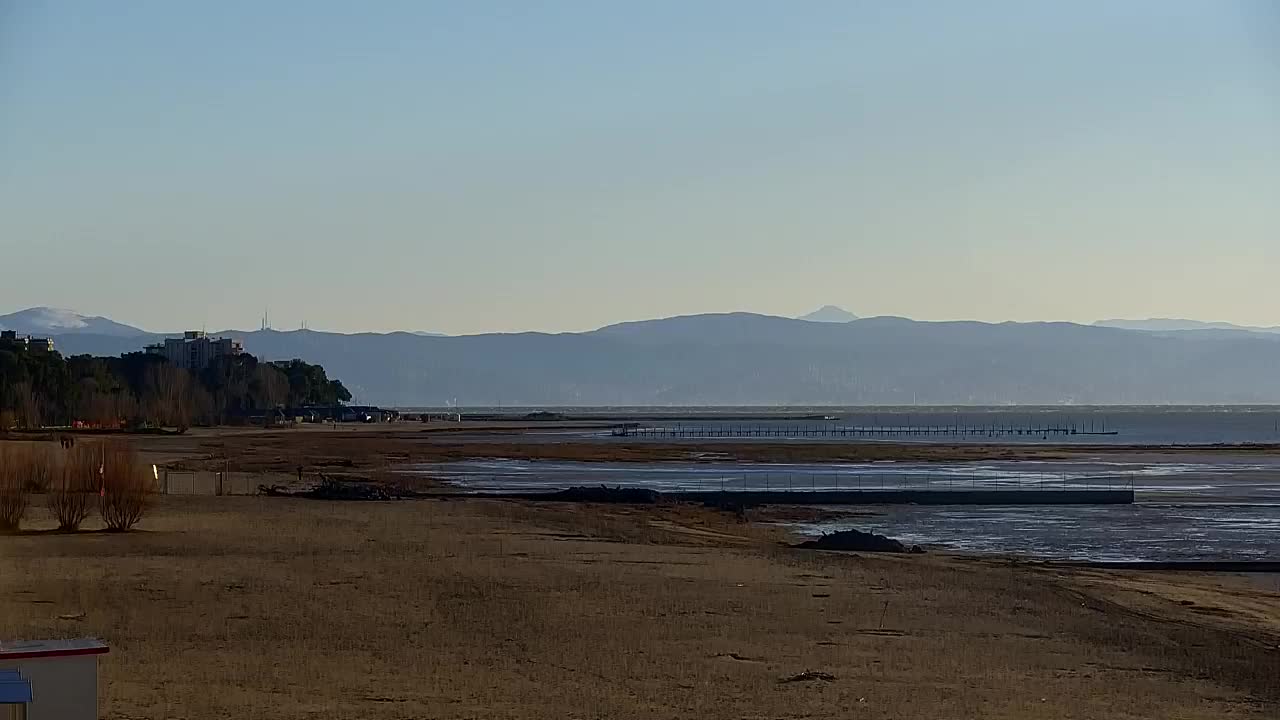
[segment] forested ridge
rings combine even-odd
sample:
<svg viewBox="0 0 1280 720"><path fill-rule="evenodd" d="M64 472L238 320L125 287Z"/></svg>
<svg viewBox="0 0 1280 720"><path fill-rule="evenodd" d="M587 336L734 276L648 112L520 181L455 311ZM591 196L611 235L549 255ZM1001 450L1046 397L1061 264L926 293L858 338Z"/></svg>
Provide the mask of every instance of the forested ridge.
<svg viewBox="0 0 1280 720"><path fill-rule="evenodd" d="M57 352L38 353L20 349L0 348L0 429L69 426L77 423L101 427L162 426L184 428L194 425L221 424L282 407L294 408L310 405L332 405L351 400L351 395L339 380L328 378L323 367L297 360L277 364L262 361L248 353L217 358L205 370L195 371L174 367L164 357L138 352L112 357L77 355L65 358Z"/></svg>

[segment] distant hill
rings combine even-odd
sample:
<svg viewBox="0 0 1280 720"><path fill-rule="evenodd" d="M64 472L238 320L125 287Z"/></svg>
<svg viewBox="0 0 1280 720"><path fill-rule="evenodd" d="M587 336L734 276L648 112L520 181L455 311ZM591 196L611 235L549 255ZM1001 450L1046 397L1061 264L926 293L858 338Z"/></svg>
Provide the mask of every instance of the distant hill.
<svg viewBox="0 0 1280 720"><path fill-rule="evenodd" d="M1095 322L1094 326L1117 328L1150 332L1171 332L1213 330L1221 330L1266 333L1280 333L1280 327L1274 327L1243 326L1225 322L1208 322L1184 319L1160 318L1152 318L1143 320L1120 319L1102 320Z"/></svg>
<svg viewBox="0 0 1280 720"><path fill-rule="evenodd" d="M116 322L103 317L87 316L69 310L46 307L34 307L7 315L0 316L0 329L13 330L21 334L44 336L58 334L90 334L117 337L130 337L143 335L147 333L138 328Z"/></svg>
<svg viewBox="0 0 1280 720"><path fill-rule="evenodd" d="M879 317L831 323L745 313L724 313L620 323L584 333L535 333L429 336L409 332L345 334L301 330L210 333L240 338L248 351L266 359L301 358L324 365L331 376L340 378L360 402L405 406L442 405L451 400L470 406L634 405L1081 404L1177 404L1280 403L1280 334L1215 328L1134 330L1063 323L919 322L903 318ZM62 353L120 355L165 337L158 334L95 334L74 323L67 333L49 333ZM112 333L128 327L108 321Z"/></svg>
<svg viewBox="0 0 1280 720"><path fill-rule="evenodd" d="M798 319L812 322L845 323L859 319L857 316L837 306L831 305L825 305L817 310L799 317Z"/></svg>
<svg viewBox="0 0 1280 720"><path fill-rule="evenodd" d="M442 405L453 399L471 406L632 405L1003 404L1199 404L1280 402L1280 335L1215 331L1170 334L1061 323L918 322L902 318L869 318L843 323L824 323L745 313L727 313L623 323L584 333L530 333L435 337L407 333L349 335L311 331L223 333L242 339L248 351L267 359L303 358L324 365L331 375L340 378L361 402L403 406ZM136 349L160 336L126 338L76 333L54 336L62 352L114 354Z"/></svg>

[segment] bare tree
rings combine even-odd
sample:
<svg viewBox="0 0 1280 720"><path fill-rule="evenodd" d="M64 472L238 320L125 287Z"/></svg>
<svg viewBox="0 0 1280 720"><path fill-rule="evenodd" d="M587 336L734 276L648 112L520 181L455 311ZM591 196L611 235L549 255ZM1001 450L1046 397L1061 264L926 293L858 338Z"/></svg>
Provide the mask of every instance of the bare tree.
<svg viewBox="0 0 1280 720"><path fill-rule="evenodd" d="M41 403L30 383L23 382L15 384L13 389L15 410L18 426L30 429L38 428L42 425L41 412Z"/></svg>
<svg viewBox="0 0 1280 720"><path fill-rule="evenodd" d="M110 393L102 392L93 387L84 390L79 397L75 410L75 419L104 427L113 427L118 424L121 417L119 405L118 393Z"/></svg>
<svg viewBox="0 0 1280 720"><path fill-rule="evenodd" d="M195 389L191 376L187 371L167 365L153 365L147 369L144 384L143 412L148 419L161 424L185 429L190 426L193 412Z"/></svg>
<svg viewBox="0 0 1280 720"><path fill-rule="evenodd" d="M288 401L289 391L289 384L288 377L276 367L266 364L259 364L255 369L250 382L250 396L255 406L264 409L274 408L283 405Z"/></svg>

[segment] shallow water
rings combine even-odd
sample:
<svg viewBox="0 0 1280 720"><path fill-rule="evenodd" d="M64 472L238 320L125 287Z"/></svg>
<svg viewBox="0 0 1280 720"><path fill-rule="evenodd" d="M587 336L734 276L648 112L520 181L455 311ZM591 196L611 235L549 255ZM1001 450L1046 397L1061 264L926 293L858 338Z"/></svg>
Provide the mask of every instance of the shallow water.
<svg viewBox="0 0 1280 720"><path fill-rule="evenodd" d="M886 534L908 543L968 552L1014 554L1060 559L1106 561L1236 560L1280 559L1280 505L1251 505L1138 503L1124 506L1033 506L992 508L896 506L862 517L797 527L802 533L814 535L849 528Z"/></svg>
<svg viewBox="0 0 1280 720"><path fill-rule="evenodd" d="M578 485L622 485L660 490L795 490L801 504L806 490L904 488L945 490L949 488L1096 488L1132 483L1138 502L1132 505L975 507L969 506L874 506L866 516L796 527L803 533L814 534L849 528L874 531L913 543L960 551L1024 555L1075 560L1225 560L1280 559L1280 463L1259 462L1250 458L1216 458L1205 462L1152 463L1136 462L1042 462L936 463L749 464L728 462L686 463L598 463L493 459L421 465L411 470L476 492L553 490Z"/></svg>
<svg viewBox="0 0 1280 720"><path fill-rule="evenodd" d="M1253 460L1216 459L1203 462L1061 462L1015 461L972 463L783 463L689 462L606 463L542 460L480 459L455 462L417 465L412 470L477 492L554 490L579 485L623 485L665 491L692 490L795 490L918 489L1094 489L1132 486L1138 499L1149 501L1258 502L1280 503L1280 462L1260 463Z"/></svg>

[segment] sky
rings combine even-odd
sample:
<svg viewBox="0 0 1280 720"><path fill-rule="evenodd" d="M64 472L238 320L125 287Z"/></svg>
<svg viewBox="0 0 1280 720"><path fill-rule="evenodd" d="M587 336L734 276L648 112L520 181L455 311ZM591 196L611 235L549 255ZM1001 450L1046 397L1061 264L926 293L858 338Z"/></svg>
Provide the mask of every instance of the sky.
<svg viewBox="0 0 1280 720"><path fill-rule="evenodd" d="M933 319L1090 321L1114 317L1179 317L1280 325L1280 6L1271 0L786 2L719 1L333 2L0 0L0 314L36 305L72 308L161 332L193 327L256 329L265 310L277 329L468 332L588 329L623 320L738 310L792 316L832 303L856 313Z"/></svg>

